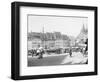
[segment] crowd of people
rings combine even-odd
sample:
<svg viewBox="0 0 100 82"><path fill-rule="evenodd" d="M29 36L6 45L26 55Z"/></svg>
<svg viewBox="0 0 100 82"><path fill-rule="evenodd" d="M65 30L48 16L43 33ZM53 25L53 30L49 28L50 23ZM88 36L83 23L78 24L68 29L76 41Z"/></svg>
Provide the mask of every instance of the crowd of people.
<svg viewBox="0 0 100 82"><path fill-rule="evenodd" d="M38 48L33 49L29 50L28 51L28 55L32 55L32 58L34 56L38 56L38 59L42 59L43 57L43 55L45 52L43 48L44 47L40 47Z"/></svg>
<svg viewBox="0 0 100 82"><path fill-rule="evenodd" d="M67 48L69 49L61 49L61 48L53 50L47 50L42 47L38 46L40 47L34 49L28 50L28 55L31 55L33 57L34 56L38 56L38 59L42 59L44 54L46 53L47 54L54 53L58 54L65 53L69 53L70 57L72 57L73 49L72 47ZM84 48L79 48L81 47L76 48L76 51L80 52L84 55L87 55L88 51L88 39L85 40L87 41L83 43L87 46ZM61 51L63 50L63 52Z"/></svg>

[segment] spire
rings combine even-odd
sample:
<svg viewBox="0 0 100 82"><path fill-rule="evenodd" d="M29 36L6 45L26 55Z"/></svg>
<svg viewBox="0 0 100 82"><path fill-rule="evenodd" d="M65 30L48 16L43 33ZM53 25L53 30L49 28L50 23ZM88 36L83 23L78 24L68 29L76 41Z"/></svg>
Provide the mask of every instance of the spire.
<svg viewBox="0 0 100 82"><path fill-rule="evenodd" d="M82 37L87 37L88 31L87 27L86 29L84 23L81 29L80 33L77 37L77 39L81 40L82 39L84 38ZM86 26L87 26L87 25L86 24Z"/></svg>
<svg viewBox="0 0 100 82"><path fill-rule="evenodd" d="M83 34L85 32L85 28L84 23L81 31Z"/></svg>

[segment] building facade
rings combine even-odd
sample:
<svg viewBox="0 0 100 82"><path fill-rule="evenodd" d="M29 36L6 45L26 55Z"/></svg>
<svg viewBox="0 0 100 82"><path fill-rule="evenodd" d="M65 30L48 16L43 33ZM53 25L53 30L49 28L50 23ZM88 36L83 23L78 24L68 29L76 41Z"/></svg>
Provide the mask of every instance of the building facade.
<svg viewBox="0 0 100 82"><path fill-rule="evenodd" d="M63 35L59 32L49 33L50 32L44 33L40 33L32 32L28 34L28 49L32 49L40 47L42 47L46 49L51 49L64 48L68 47L70 43L69 38L67 35Z"/></svg>
<svg viewBox="0 0 100 82"><path fill-rule="evenodd" d="M42 47L42 41L40 39L34 38L36 39L30 40L28 42L28 47L29 51L30 49L34 49L37 48Z"/></svg>
<svg viewBox="0 0 100 82"><path fill-rule="evenodd" d="M88 38L88 30L89 29L85 28L84 24L83 27L80 32L76 39L76 42L78 45L79 46L85 47L87 45L84 44Z"/></svg>

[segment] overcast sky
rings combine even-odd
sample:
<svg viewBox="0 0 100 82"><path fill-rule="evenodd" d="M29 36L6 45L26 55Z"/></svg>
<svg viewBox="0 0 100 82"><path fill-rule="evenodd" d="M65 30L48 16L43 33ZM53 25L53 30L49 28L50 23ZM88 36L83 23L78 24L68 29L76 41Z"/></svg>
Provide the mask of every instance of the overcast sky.
<svg viewBox="0 0 100 82"><path fill-rule="evenodd" d="M44 32L62 32L60 33L65 34L69 36L74 36L75 37L79 34L81 29L82 29L84 23L85 28L87 28L88 24L87 25L88 19L89 18L83 17L69 17L65 16L67 17L63 17L59 16L61 17L57 16L46 16L32 15L28 15L28 32L32 32L30 31L35 32L42 32L44 26Z"/></svg>

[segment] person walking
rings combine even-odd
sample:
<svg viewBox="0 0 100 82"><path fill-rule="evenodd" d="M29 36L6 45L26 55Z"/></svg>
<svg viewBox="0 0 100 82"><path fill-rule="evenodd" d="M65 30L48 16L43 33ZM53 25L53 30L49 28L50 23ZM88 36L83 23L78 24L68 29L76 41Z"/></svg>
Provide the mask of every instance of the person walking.
<svg viewBox="0 0 100 82"><path fill-rule="evenodd" d="M39 51L39 55L38 59L42 59L43 57L43 55L44 51L42 47L39 48L40 53Z"/></svg>
<svg viewBox="0 0 100 82"><path fill-rule="evenodd" d="M72 57L72 48L70 48L69 53L70 57Z"/></svg>

